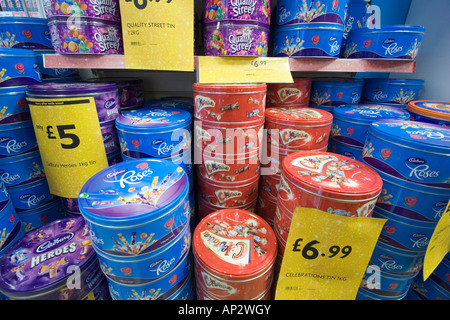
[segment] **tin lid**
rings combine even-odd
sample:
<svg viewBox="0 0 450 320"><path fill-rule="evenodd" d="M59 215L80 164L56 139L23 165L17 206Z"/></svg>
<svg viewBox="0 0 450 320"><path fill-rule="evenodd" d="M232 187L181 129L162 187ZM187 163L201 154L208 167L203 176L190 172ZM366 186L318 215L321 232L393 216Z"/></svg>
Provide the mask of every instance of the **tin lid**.
<svg viewBox="0 0 450 320"><path fill-rule="evenodd" d="M151 132L164 132L182 128L190 124L192 116L189 112L181 109L173 108L151 107L149 108L133 110L124 112L116 119L116 125L118 129L127 130Z"/></svg>
<svg viewBox="0 0 450 320"><path fill-rule="evenodd" d="M275 32L280 32L296 30L314 30L318 29L333 30L344 31L344 25L337 23L330 23L324 22L322 23L318 22L316 23L305 23L291 24L284 26L277 26Z"/></svg>
<svg viewBox="0 0 450 320"><path fill-rule="evenodd" d="M204 84L194 83L193 86L194 93L198 92L207 93L219 94L248 93L264 92L268 89L266 83L246 84L219 84L221 85L215 84Z"/></svg>
<svg viewBox="0 0 450 320"><path fill-rule="evenodd" d="M204 27L205 29L209 29L213 28L215 29L226 28L231 28L235 27L240 28L248 27L254 29L264 29L268 31L269 31L270 24L266 23L256 20L250 20L230 19L222 19L224 20L213 21L204 23Z"/></svg>
<svg viewBox="0 0 450 320"><path fill-rule="evenodd" d="M29 232L14 244L0 259L0 290L7 295L15 296L34 295L51 291L64 284L73 273L75 267L79 267L81 272L95 256L95 252L91 245L89 230L85 221L82 217L63 218L44 225Z"/></svg>
<svg viewBox="0 0 450 320"><path fill-rule="evenodd" d="M356 123L369 124L375 121L383 119L398 119L409 120L410 116L409 112L399 108L378 104L366 104L362 103L364 104L348 105L335 107L333 110L333 114L336 119L353 122Z"/></svg>
<svg viewBox="0 0 450 320"><path fill-rule="evenodd" d="M118 226L136 224L159 216L179 206L187 196L189 187L187 175L181 167L168 160L146 158L148 159L135 159L115 164L93 175L82 187L79 194L78 201L81 212L85 218L94 223Z"/></svg>
<svg viewBox="0 0 450 320"><path fill-rule="evenodd" d="M450 102L439 101L425 100L415 100L417 101L412 101L408 103L407 110L408 110L417 114L437 119L442 120L450 121Z"/></svg>
<svg viewBox="0 0 450 320"><path fill-rule="evenodd" d="M0 87L0 95L4 95L21 93L25 93L27 89L27 86L14 86L10 87Z"/></svg>
<svg viewBox="0 0 450 320"><path fill-rule="evenodd" d="M435 124L416 121L397 120L390 119L373 122L369 127L368 133L376 137L381 138L396 144L410 148L418 149L424 151L443 154L448 156L450 153L450 128Z"/></svg>
<svg viewBox="0 0 450 320"><path fill-rule="evenodd" d="M0 56L4 56L21 57L31 57L35 58L35 54L34 54L33 50L26 49L12 48L0 48Z"/></svg>
<svg viewBox="0 0 450 320"><path fill-rule="evenodd" d="M314 126L327 124L331 124L333 120L333 115L329 112L324 110L312 108L304 107L271 107L266 109L266 120L274 123L281 124L303 125Z"/></svg>
<svg viewBox="0 0 450 320"><path fill-rule="evenodd" d="M30 24L43 24L47 26L47 19L43 18L33 17L18 17L14 16L16 17L0 17L0 23L3 24L19 23Z"/></svg>
<svg viewBox="0 0 450 320"><path fill-rule="evenodd" d="M81 95L91 93L99 94L112 91L117 90L116 84L112 83L96 83L77 82L73 83L44 83L32 85L28 86L27 93L28 95L43 96L66 95L75 96L81 94Z"/></svg>
<svg viewBox="0 0 450 320"><path fill-rule="evenodd" d="M58 16L53 16L47 19L46 18L48 25L53 24L61 24L63 23L69 27L76 24L87 25L101 25L99 26L106 25L113 25L119 27L120 25L120 21L115 21L96 17L82 16L76 16L76 20L74 20L75 15L56 15Z"/></svg>
<svg viewBox="0 0 450 320"><path fill-rule="evenodd" d="M267 222L259 216L242 209L222 209L209 214L199 222L194 232L192 245L195 258L211 271L217 274L240 279L250 278L265 270L272 265L275 259L277 250L277 241L273 230Z"/></svg>
<svg viewBox="0 0 450 320"><path fill-rule="evenodd" d="M389 85L422 85L426 82L425 81L420 79L402 79L382 78L364 78L365 83L379 83Z"/></svg>
<svg viewBox="0 0 450 320"><path fill-rule="evenodd" d="M342 155L328 152L316 151L309 151L305 150L290 154L282 161L282 173L287 179L299 187L316 194L329 197L350 200L366 199L378 196L382 187L382 180L375 170L361 162Z"/></svg>
<svg viewBox="0 0 450 320"><path fill-rule="evenodd" d="M366 27L353 29L350 31L349 36L355 35L356 34L373 33L390 32L405 32L424 33L426 29L422 26L402 25L388 25L386 26L381 26L378 28L373 29Z"/></svg>

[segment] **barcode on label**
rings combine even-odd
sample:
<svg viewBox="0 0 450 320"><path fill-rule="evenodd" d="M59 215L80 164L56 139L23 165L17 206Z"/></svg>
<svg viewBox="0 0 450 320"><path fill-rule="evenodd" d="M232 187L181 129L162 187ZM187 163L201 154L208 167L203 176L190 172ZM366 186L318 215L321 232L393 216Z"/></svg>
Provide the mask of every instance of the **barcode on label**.
<svg viewBox="0 0 450 320"><path fill-rule="evenodd" d="M132 42L134 41L130 42L130 45L133 46L141 46L142 44L142 43L138 41L136 42Z"/></svg>

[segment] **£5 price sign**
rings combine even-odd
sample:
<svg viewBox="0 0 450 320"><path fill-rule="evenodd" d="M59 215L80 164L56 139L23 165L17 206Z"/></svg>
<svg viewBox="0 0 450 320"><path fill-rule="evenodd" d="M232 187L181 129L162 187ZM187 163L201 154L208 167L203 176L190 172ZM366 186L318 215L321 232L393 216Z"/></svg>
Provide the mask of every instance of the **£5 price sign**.
<svg viewBox="0 0 450 320"><path fill-rule="evenodd" d="M53 195L69 198L77 198L81 188L91 176L108 166L107 159L94 98L90 97L84 98L46 99L27 98L30 108L35 133L50 191Z"/></svg>
<svg viewBox="0 0 450 320"><path fill-rule="evenodd" d="M275 299L280 300L354 300L367 267L374 248L386 220L366 217L345 217L332 214L315 209L303 208L297 208L294 213L290 227L277 284Z"/></svg>

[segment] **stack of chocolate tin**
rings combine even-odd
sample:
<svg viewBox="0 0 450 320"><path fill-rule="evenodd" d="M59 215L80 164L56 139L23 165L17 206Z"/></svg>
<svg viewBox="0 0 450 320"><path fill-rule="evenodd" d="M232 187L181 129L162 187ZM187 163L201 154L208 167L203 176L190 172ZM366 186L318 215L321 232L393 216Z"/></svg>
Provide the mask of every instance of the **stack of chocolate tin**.
<svg viewBox="0 0 450 320"><path fill-rule="evenodd" d="M263 217L273 226L277 201L277 193L280 181L281 163L285 157L294 152L304 150L317 150L326 151L333 118L332 114L327 111L305 107L272 107L266 109L266 116L265 127L267 130L267 138L262 160L260 185L258 205L258 214Z"/></svg>
<svg viewBox="0 0 450 320"><path fill-rule="evenodd" d="M228 85L200 84L195 83L193 87L194 91L194 136L195 161L197 165L198 201L199 219L214 211L226 208L234 208L243 209L254 212L256 208L260 170L260 157L265 116L265 108L267 88L266 84L232 84Z"/></svg>

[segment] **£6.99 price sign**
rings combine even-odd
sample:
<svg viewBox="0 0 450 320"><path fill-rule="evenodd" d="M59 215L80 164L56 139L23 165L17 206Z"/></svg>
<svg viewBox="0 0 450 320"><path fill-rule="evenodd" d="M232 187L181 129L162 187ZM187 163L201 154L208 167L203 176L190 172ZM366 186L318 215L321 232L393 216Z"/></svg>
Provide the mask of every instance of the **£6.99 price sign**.
<svg viewBox="0 0 450 320"><path fill-rule="evenodd" d="M48 99L40 99L28 98L33 125L45 172L51 193L58 196L69 198L77 198L81 188L91 176L108 166L107 159L94 98L89 97L82 98Z"/></svg>
<svg viewBox="0 0 450 320"><path fill-rule="evenodd" d="M345 217L332 214L315 209L303 208L297 208L294 213L290 227L277 284L275 299L280 300L354 300L376 243L386 220L382 219L363 217Z"/></svg>

